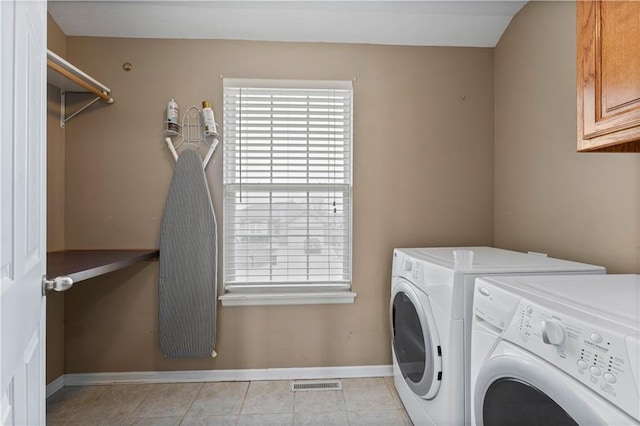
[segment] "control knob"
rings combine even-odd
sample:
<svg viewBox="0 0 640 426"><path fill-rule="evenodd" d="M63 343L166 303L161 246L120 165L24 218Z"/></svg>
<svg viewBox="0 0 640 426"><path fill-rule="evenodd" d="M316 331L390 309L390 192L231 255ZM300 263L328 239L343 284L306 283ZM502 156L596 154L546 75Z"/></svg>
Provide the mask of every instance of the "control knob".
<svg viewBox="0 0 640 426"><path fill-rule="evenodd" d="M563 326L559 322L553 320L541 321L541 328L542 336L544 343L554 345L560 345L564 342L565 338L565 332Z"/></svg>

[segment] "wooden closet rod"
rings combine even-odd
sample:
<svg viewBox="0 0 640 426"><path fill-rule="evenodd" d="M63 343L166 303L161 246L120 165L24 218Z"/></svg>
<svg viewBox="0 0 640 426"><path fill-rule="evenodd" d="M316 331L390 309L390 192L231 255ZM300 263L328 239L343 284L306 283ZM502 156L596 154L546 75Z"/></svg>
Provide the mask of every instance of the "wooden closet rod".
<svg viewBox="0 0 640 426"><path fill-rule="evenodd" d="M51 68L64 76L70 80L84 88L102 99L108 103L112 103L115 101L110 97L101 91L97 89L91 85L68 71L51 60L47 58L47 66Z"/></svg>

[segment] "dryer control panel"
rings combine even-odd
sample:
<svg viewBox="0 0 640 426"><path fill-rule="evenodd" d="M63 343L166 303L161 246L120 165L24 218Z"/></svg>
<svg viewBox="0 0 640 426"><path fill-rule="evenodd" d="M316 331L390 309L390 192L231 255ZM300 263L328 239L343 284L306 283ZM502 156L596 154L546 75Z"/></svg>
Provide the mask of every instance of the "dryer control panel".
<svg viewBox="0 0 640 426"><path fill-rule="evenodd" d="M394 277L398 276L406 279L417 285L422 283L423 274L422 272L423 266L422 262L404 254L396 249L393 254L392 275Z"/></svg>
<svg viewBox="0 0 640 426"><path fill-rule="evenodd" d="M476 285L474 300L474 314L492 325L496 334L501 334L503 339L518 345L538 356L575 378L637 419L640 414L640 393L637 383L637 369L640 364L640 339L636 330L567 306L561 306L551 301L538 300L534 297L528 298L519 296L479 279Z"/></svg>

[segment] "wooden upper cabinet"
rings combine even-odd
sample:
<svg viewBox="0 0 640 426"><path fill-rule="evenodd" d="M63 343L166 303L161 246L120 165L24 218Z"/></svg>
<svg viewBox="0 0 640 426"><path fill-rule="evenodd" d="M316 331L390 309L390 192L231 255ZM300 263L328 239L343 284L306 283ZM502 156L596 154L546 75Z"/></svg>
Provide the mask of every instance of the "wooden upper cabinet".
<svg viewBox="0 0 640 426"><path fill-rule="evenodd" d="M577 119L578 151L640 152L640 2L636 1L577 1Z"/></svg>

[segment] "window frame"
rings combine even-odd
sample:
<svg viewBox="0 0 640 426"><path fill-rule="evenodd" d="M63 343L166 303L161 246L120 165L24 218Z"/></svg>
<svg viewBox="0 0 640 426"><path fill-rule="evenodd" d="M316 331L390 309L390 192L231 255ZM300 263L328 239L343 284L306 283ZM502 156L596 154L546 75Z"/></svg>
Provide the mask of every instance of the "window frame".
<svg viewBox="0 0 640 426"><path fill-rule="evenodd" d="M219 298L224 306L249 306L264 305L353 303L356 295L352 290L353 262L352 254L353 248L353 144L353 81L309 80L238 79L234 78L223 78L223 99L227 100L227 89L250 88L296 89L309 90L319 89L328 90L336 89L349 90L350 98L348 170L348 183L333 184L309 183L299 184L300 188L306 188L308 193L331 187L335 193L343 192L346 196L342 204L349 212L344 218L348 223L348 233L343 234L348 238L346 255L342 254L342 261L348 263L348 279L341 282L326 280L315 281L309 280L298 283L273 283L261 282L236 284L227 282L229 248L226 234L223 240L223 293ZM279 184L271 183L252 183L242 184L240 190L237 189L238 183L227 183L226 175L228 163L227 155L223 155L223 166L225 177L223 184L223 201L225 214L227 211L228 193L240 192L248 190L256 192L274 192ZM227 126L227 103L223 102L225 120L223 126ZM225 233L228 225L223 214ZM312 236L307 228L307 240ZM222 143L226 153L227 144Z"/></svg>

